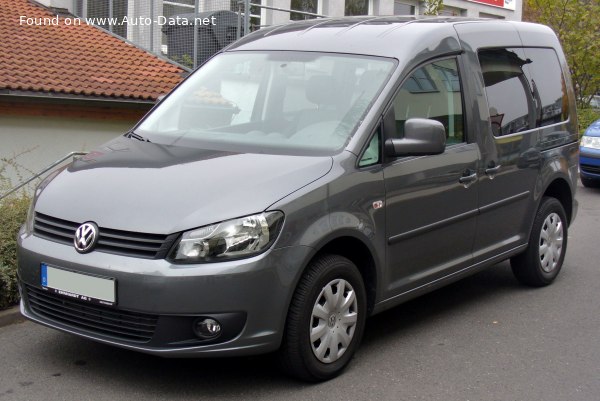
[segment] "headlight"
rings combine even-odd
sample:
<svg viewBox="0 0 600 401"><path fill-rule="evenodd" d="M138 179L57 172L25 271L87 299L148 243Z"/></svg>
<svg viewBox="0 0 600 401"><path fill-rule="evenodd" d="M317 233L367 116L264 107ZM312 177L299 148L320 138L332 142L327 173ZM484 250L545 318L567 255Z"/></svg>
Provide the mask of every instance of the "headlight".
<svg viewBox="0 0 600 401"><path fill-rule="evenodd" d="M26 220L25 227L27 233L32 233L34 228L34 224L35 206L38 198L41 193L50 182L63 170L68 166L64 166L52 172L45 178L42 181L36 188L29 207Z"/></svg>
<svg viewBox="0 0 600 401"><path fill-rule="evenodd" d="M283 221L283 213L278 211L272 211L231 220L191 230L183 233L179 241L169 255L169 259L175 262L193 263L212 262L253 256L262 252L272 245L281 229Z"/></svg>
<svg viewBox="0 0 600 401"><path fill-rule="evenodd" d="M581 139L581 147L584 147L596 149L600 149L600 137L587 136L583 135Z"/></svg>
<svg viewBox="0 0 600 401"><path fill-rule="evenodd" d="M25 226L25 229L27 233L32 233L34 229L34 215L35 203L35 199L31 198L30 205L28 209Z"/></svg>

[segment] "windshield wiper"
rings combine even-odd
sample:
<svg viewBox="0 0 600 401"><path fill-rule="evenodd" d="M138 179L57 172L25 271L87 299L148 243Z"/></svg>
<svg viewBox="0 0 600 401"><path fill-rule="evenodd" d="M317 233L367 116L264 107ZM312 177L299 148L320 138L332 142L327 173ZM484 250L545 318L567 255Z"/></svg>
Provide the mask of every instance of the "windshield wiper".
<svg viewBox="0 0 600 401"><path fill-rule="evenodd" d="M123 135L127 138L135 139L144 142L151 142L150 140L132 131L130 131Z"/></svg>

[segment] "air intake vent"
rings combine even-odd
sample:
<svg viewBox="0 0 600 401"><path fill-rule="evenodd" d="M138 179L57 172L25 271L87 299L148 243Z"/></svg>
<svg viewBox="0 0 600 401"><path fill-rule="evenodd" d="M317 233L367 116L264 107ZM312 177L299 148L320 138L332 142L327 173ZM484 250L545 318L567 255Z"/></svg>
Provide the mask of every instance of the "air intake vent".
<svg viewBox="0 0 600 401"><path fill-rule="evenodd" d="M600 174L600 167L596 166L590 165L581 164L580 167L583 172L595 174Z"/></svg>
<svg viewBox="0 0 600 401"><path fill-rule="evenodd" d="M112 308L74 301L60 297L41 289L26 285L26 291L27 301L32 311L41 317L81 330L104 336L136 343L147 343L153 338L159 316L118 310Z"/></svg>

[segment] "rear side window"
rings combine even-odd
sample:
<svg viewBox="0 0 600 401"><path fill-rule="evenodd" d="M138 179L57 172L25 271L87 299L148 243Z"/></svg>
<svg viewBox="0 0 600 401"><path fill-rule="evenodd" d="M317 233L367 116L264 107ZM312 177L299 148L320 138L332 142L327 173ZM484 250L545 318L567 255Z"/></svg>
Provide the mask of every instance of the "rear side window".
<svg viewBox="0 0 600 401"><path fill-rule="evenodd" d="M533 101L528 87L528 83L522 68L526 63L522 49L493 49L479 52L479 58L484 79L486 93L488 102L492 131L495 136L502 136L527 130L532 128L529 111Z"/></svg>
<svg viewBox="0 0 600 401"><path fill-rule="evenodd" d="M495 136L501 136L516 133L565 121L568 117L568 101L566 93L566 86L557 55L553 49L541 48L509 48L483 50L478 53L484 80L486 93L488 101L492 131Z"/></svg>
<svg viewBox="0 0 600 401"><path fill-rule="evenodd" d="M564 121L568 119L568 100L566 92L566 86L557 55L553 49L541 48L525 48L523 51L528 62L525 66L525 74L528 79L534 100L534 104L536 109L536 127L546 126Z"/></svg>

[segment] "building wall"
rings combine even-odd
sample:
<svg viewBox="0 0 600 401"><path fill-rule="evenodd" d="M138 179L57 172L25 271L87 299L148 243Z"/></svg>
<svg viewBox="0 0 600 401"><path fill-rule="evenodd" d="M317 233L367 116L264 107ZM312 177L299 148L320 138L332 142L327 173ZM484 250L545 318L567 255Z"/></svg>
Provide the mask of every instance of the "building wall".
<svg viewBox="0 0 600 401"><path fill-rule="evenodd" d="M496 18L519 21L522 19L522 0L513 0L515 10L488 5L466 0L444 0L444 9L442 12L443 15L449 15L480 18ZM389 4L394 9L395 4L401 4L413 6L415 10L416 14L422 14L424 10L422 2L415 0L371 0L386 3L386 11L389 10ZM374 14L377 15L387 15L384 13Z"/></svg>
<svg viewBox="0 0 600 401"><path fill-rule="evenodd" d="M73 0L35 0L38 2L43 5L47 7L60 8L66 9L72 11L73 5Z"/></svg>
<svg viewBox="0 0 600 401"><path fill-rule="evenodd" d="M469 17L496 18L520 21L522 17L522 0L511 0L514 2L515 10L498 7L466 0L444 0L445 9L441 14ZM383 15L404 14L412 7L412 11L418 15L423 14L424 9L423 2L418 0L364 0L369 2L369 14L374 15ZM318 8L318 13L333 17L345 16L345 2L350 0L317 0ZM268 25L279 24L285 21L289 20L289 13L274 11L275 12L263 13L261 25ZM290 0L262 0L262 4L286 9L290 7ZM394 12L398 9L402 9L402 12Z"/></svg>
<svg viewBox="0 0 600 401"><path fill-rule="evenodd" d="M73 151L88 151L128 131L137 121L145 110L123 111L113 110L114 119L110 119L110 111L87 107L78 111L76 106L62 106L63 114L48 105L29 105L28 114L24 112L17 102L8 103L0 101L0 174L3 178L0 182L0 193L4 193L9 185L13 186ZM7 161L15 162L17 167L10 165Z"/></svg>
<svg viewBox="0 0 600 401"><path fill-rule="evenodd" d="M266 21L272 21L272 25L283 24L289 22L289 13L280 12L273 10L265 9L261 9L261 20ZM267 6L287 9L291 9L291 0L262 0L261 4Z"/></svg>

